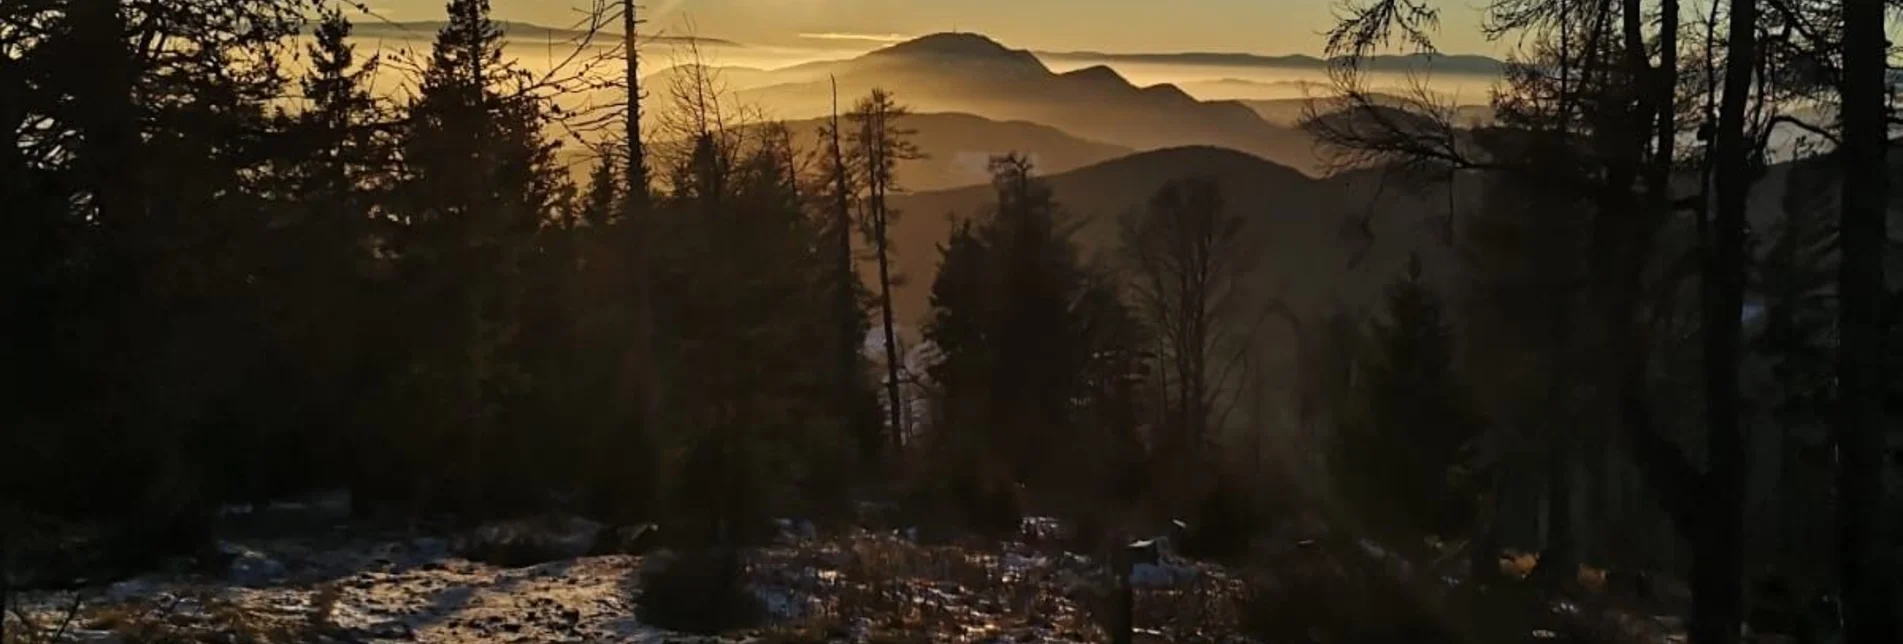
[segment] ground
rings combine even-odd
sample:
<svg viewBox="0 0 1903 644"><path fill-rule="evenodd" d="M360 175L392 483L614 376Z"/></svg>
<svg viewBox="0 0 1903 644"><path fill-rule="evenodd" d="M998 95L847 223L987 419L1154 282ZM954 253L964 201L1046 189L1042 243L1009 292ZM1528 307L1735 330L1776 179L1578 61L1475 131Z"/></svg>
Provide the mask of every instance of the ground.
<svg viewBox="0 0 1903 644"><path fill-rule="evenodd" d="M1111 579L1088 557L1016 543L924 547L899 534L855 530L822 538L809 528L788 530L777 544L749 554L749 588L769 614L765 627L720 638L696 638L643 624L635 618L642 568L670 554L570 556L531 565L506 566L470 560L470 538L336 532L324 537L221 541L225 562L216 574L182 572L154 573L91 590L23 593L8 624L9 642L48 639L95 642L185 641L332 642L621 642L772 641L1093 642L1106 640L1098 619L1110 599ZM1219 567L1168 557L1138 570L1140 641L1214 641L1233 624L1232 593L1242 586Z"/></svg>

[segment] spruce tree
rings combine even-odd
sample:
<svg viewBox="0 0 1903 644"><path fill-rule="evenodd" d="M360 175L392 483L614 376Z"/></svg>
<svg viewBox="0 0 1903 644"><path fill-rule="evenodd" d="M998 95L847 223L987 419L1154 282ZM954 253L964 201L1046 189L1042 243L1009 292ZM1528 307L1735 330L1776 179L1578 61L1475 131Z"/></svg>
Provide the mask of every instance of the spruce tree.
<svg viewBox="0 0 1903 644"><path fill-rule="evenodd" d="M1350 508L1372 532L1400 543L1418 543L1421 537L1444 535L1451 528L1465 528L1463 514L1476 492L1462 475L1468 464L1467 454L1478 428L1454 369L1454 335L1440 299L1423 280L1421 261L1415 256L1403 278L1390 286L1386 296L1386 319L1371 323L1370 338L1376 354L1366 367L1366 378L1361 386L1362 414L1338 430L1330 467Z"/></svg>
<svg viewBox="0 0 1903 644"><path fill-rule="evenodd" d="M991 162L996 203L987 215L959 223L941 250L943 258L932 288L932 315L924 333L944 357L929 373L942 390L942 419L935 429L933 464L950 470L933 476L948 486L949 501L964 505L969 520L987 529L1007 529L1015 520L1017 485L1050 502L1065 503L1108 490L1107 471L1091 469L1104 462L1128 462L1114 452L1074 460L1078 467L1052 468L1048 464L1085 445L1128 446L1115 424L1096 421L1130 412L1119 388L1142 341L1132 315L1102 269L1081 263L1072 236L1076 228L1024 157L1009 154Z"/></svg>
<svg viewBox="0 0 1903 644"><path fill-rule="evenodd" d="M412 456L422 461L437 453L448 459L436 472L438 480L454 481L455 490L431 491L436 502L455 500L465 512L502 511L505 500L520 502L527 491L502 482L535 447L522 421L523 433L510 433L505 409L528 388L520 363L520 320L524 301L523 264L537 231L560 197L560 177L552 165L554 147L542 138L543 105L521 89L522 72L502 57L503 37L486 0L451 0L447 6L449 19L439 33L412 105L402 143L405 163L399 216L403 226L398 275L406 284L405 302L416 308L405 316L412 363L397 376L416 402Z"/></svg>

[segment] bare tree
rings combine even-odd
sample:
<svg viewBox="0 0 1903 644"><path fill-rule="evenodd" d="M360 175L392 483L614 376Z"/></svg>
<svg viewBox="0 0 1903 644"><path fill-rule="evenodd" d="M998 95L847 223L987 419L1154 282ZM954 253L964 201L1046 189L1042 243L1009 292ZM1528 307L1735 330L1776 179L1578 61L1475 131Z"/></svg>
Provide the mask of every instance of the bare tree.
<svg viewBox="0 0 1903 644"><path fill-rule="evenodd" d="M839 112L837 82L832 80L832 115L818 130L824 149L821 162L825 185L819 190L827 196L826 208L831 221L827 236L831 244L835 285L835 309L842 334L837 366L839 406L843 418L859 418L860 366L865 320L858 299L860 284L854 265L851 235L853 224L851 206L857 195L856 181L845 150ZM881 440L876 428L867 423L870 432L864 448L869 452L866 456L876 456Z"/></svg>
<svg viewBox="0 0 1903 644"><path fill-rule="evenodd" d="M903 127L899 122L910 112L885 90L874 88L868 96L860 100L847 118L857 126L850 136L855 166L862 169L865 193L861 206L860 223L874 253L879 275L880 301L887 368L888 419L894 448L902 447L904 405L901 399L900 362L892 303L892 291L896 277L892 274L889 230L896 213L888 207L887 196L904 190L896 181L895 174L899 161L923 158L922 154L907 138L916 132Z"/></svg>
<svg viewBox="0 0 1903 644"><path fill-rule="evenodd" d="M631 256L626 259L630 268L630 341L625 372L629 379L627 392L637 426L633 431L652 434L658 430L657 373L654 356L653 258L649 241L657 228L651 220L651 200L646 151L641 132L642 92L639 83L639 53L637 49L637 30L640 23L635 0L621 0L626 93L625 121L627 185L622 205L623 226Z"/></svg>
<svg viewBox="0 0 1903 644"><path fill-rule="evenodd" d="M1185 446L1194 454L1207 446L1219 399L1224 396L1240 354L1233 351L1242 330L1240 298L1243 279L1255 255L1242 236L1245 220L1228 212L1218 183L1204 176L1167 182L1151 199L1146 209L1126 215L1120 222L1122 252L1133 277L1131 284L1140 310L1163 346L1158 359L1164 363L1162 410L1171 416Z"/></svg>

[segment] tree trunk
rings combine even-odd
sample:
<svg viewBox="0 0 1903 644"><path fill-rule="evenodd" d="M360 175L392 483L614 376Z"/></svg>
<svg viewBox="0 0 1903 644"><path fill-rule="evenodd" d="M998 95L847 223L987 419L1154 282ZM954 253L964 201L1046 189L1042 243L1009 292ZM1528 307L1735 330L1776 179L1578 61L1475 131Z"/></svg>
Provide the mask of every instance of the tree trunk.
<svg viewBox="0 0 1903 644"><path fill-rule="evenodd" d="M647 200L648 177L640 126L641 116L638 53L636 43L639 20L636 0L622 0L624 37L625 71L628 103L625 122L629 170L628 179L630 186L629 198L638 206L644 208Z"/></svg>
<svg viewBox="0 0 1903 644"><path fill-rule="evenodd" d="M867 458L877 458L881 434L874 423L862 423L859 408L859 362L863 338L860 331L861 313L854 299L854 289L857 278L852 259L850 202L852 197L841 138L836 79L832 83L832 112L830 120L829 153L832 165L833 201L833 248L838 293L836 294L840 329L839 366L839 411L842 417L853 421L852 427L855 431L868 428L872 431L856 436L864 443L860 446Z"/></svg>
<svg viewBox="0 0 1903 644"><path fill-rule="evenodd" d="M1839 448L1840 540L1846 644L1886 644L1898 641L1899 633L1894 612L1897 572L1890 523L1895 520L1886 504L1884 482L1887 446L1884 401L1886 390L1883 302L1885 295L1883 256L1886 238L1887 177L1886 46L1882 0L1844 0L1844 64L1842 92L1844 177L1840 229L1841 259L1839 280L1841 345L1837 364L1840 387Z"/></svg>
<svg viewBox="0 0 1903 644"><path fill-rule="evenodd" d="M635 0L622 0L628 107L625 124L627 141L628 187L623 206L623 225L630 238L632 291L629 363L625 374L629 380L626 393L633 410L634 432L649 436L659 425L656 393L658 378L653 356L652 259L647 245L652 232L649 217L649 181L641 132L639 70L636 44L638 20ZM652 490L643 485L643 489L629 491L639 496L636 503L647 503ZM652 446L654 442L645 440L641 444Z"/></svg>
<svg viewBox="0 0 1903 644"><path fill-rule="evenodd" d="M1731 5L1725 78L1714 150L1715 216L1702 286L1708 294L1703 321L1708 467L1703 486L1704 521L1692 527L1695 550L1692 578L1694 601L1690 635L1694 644L1726 644L1738 641L1742 607L1742 570L1743 492L1747 457L1739 424L1739 361L1745 261L1745 210L1751 181L1745 119L1755 60L1756 0L1734 0Z"/></svg>
<svg viewBox="0 0 1903 644"><path fill-rule="evenodd" d="M1579 561L1578 545L1575 537L1574 514L1576 449L1566 435L1555 435L1548 447L1546 523L1546 537L1536 572L1538 578L1542 583L1556 587L1575 578Z"/></svg>
<svg viewBox="0 0 1903 644"><path fill-rule="evenodd" d="M889 419L892 435L892 444L895 454L903 447L903 411L900 393L899 364L892 301L888 240L884 188L884 177L875 176L871 192L881 291L881 308L887 369L886 387L889 404Z"/></svg>

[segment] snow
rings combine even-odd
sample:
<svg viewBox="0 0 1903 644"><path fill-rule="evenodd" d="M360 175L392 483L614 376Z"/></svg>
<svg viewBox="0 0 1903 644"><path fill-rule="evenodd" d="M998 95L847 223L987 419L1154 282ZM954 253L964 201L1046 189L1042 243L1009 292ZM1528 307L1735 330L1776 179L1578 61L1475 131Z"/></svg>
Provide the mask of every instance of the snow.
<svg viewBox="0 0 1903 644"><path fill-rule="evenodd" d="M1132 585L1141 588L1167 588L1191 584L1197 579L1198 571L1194 568L1183 565L1138 563L1133 566L1130 575Z"/></svg>
<svg viewBox="0 0 1903 644"><path fill-rule="evenodd" d="M760 641L739 635L722 639L685 636L641 623L635 616L643 558L629 555L582 556L511 568L459 558L450 539L398 534L320 539L230 540L219 545L232 564L215 576L160 572L85 592L89 611L115 605L215 633L229 631L231 615L242 615L247 624L321 629L342 641L464 643L500 641L652 643ZM861 642L882 637L925 634L936 642L1083 642L1103 640L1088 607L1110 591L1108 572L1085 556L1011 543L976 549L922 546L887 533L858 531L844 536L821 536L804 521L788 518L780 544L752 553L748 588L766 607L770 624L790 627L815 619L832 620L835 641ZM1212 573L1175 560L1138 573L1145 587L1176 588L1209 580ZM23 594L25 610L38 615L58 614L71 603L71 593ZM72 641L110 641L107 624L77 622ZM599 529L577 522L537 522L559 535ZM888 553L885 563L868 563L862 552Z"/></svg>

